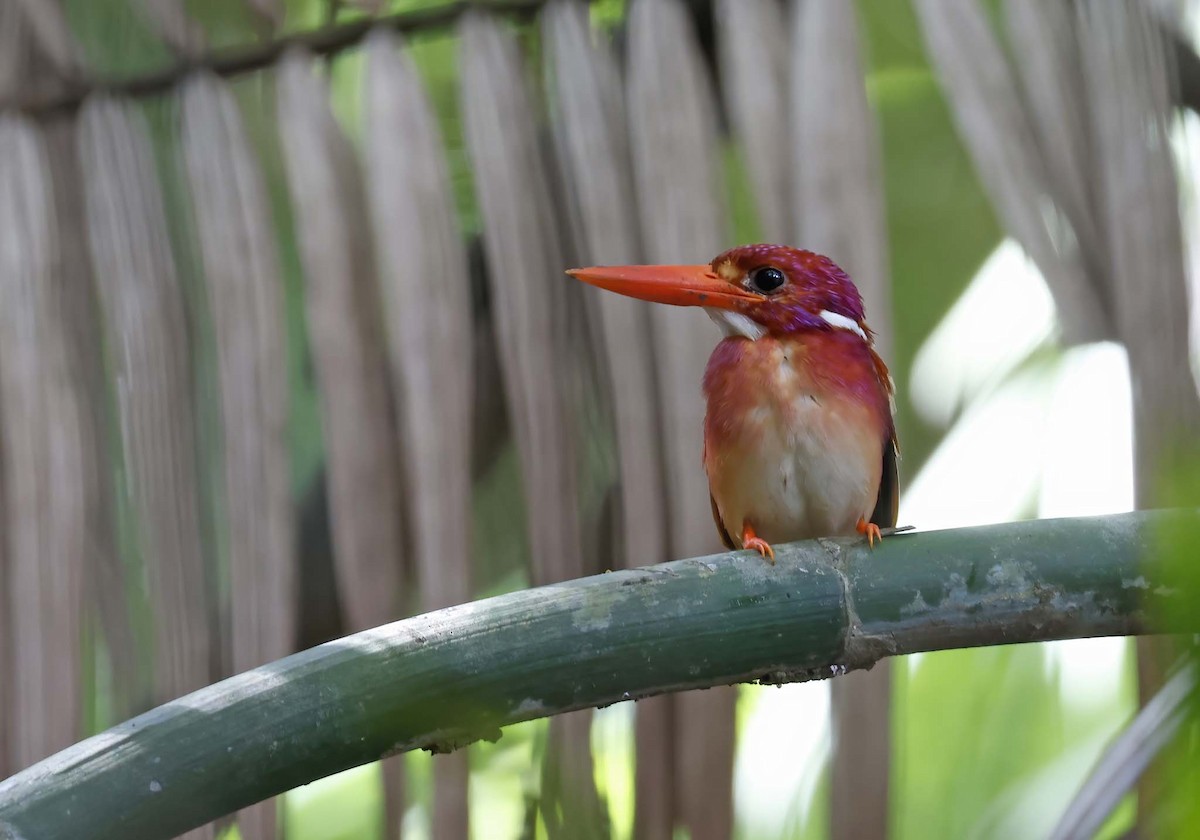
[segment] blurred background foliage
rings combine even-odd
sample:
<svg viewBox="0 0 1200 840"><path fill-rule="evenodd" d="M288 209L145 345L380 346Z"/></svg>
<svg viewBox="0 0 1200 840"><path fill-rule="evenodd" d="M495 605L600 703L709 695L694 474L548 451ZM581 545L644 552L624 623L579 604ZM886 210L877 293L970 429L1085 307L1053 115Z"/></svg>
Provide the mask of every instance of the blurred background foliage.
<svg viewBox="0 0 1200 840"><path fill-rule="evenodd" d="M1053 306L1038 272L1003 233L958 135L909 1L858 0L870 100L880 124L892 284L893 357L906 487L900 520L924 528L976 524L1028 516L1117 512L1132 508L1130 393L1123 351L1113 343L1065 349L1058 343ZM921 654L898 662L894 672L892 828L895 837L1034 837L1047 833L1103 747L1137 706L1131 645L1122 639ZM740 692L735 790L737 834L746 840L825 837L829 698L826 684L745 688ZM293 477L297 500L314 495L325 457L302 299L303 282L273 113L273 76L264 72L235 82L244 117L260 150L279 233L289 330ZM480 838L540 835L528 804L536 799L548 723L536 721L507 729L499 742L470 747L473 835ZM508 442L476 480L473 529L481 596L529 585L518 458ZM294 791L285 798L287 837L302 840L382 837L379 767L369 765ZM117 78L150 72L173 60L129 3L65 0L68 17L96 73ZM437 30L408 39L445 135L459 218L469 239L481 230L458 106L457 44L451 31ZM598 712L593 729L597 784L609 810L614 837L630 838L633 830L633 714L627 703ZM183 222L189 212L175 140L176 104L151 98L142 105L152 125L177 253L189 299L200 307L196 249ZM188 0L186 6L214 48L250 44L267 32L242 0ZM350 137L358 138L363 55L351 49L326 62L335 112ZM739 152L731 141L725 151L730 219L738 241L753 241L759 226ZM410 799L404 836L429 836L430 757L414 753L404 758ZM284 34L355 19L364 13L336 0L286 0ZM89 659L88 729L94 732L116 722L103 651ZM1195 204L1200 127L1191 114L1181 120L1177 140L1185 202ZM200 332L197 403L213 417L213 335ZM622 44L626 5L622 0L591 3L591 20ZM1133 824L1132 800L1123 803L1100 835L1118 837ZM398 12L439 5L438 0L389 0L385 11ZM149 626L145 591L130 592L142 632ZM528 26L520 35L536 67L539 32ZM1185 754L1178 759L1181 776L1196 780L1196 764ZM709 6L692 3L702 34ZM123 541L125 562L138 565L132 541ZM144 700L148 685L132 691Z"/></svg>

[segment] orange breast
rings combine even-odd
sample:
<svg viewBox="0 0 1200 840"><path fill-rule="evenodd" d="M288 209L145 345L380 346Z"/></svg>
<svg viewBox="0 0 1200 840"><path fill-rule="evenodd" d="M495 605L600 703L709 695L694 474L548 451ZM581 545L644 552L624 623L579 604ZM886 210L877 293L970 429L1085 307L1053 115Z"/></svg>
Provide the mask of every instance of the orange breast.
<svg viewBox="0 0 1200 840"><path fill-rule="evenodd" d="M887 386L882 380L873 353L858 336L842 331L821 331L777 338L770 335L754 341L738 337L724 339L710 358L704 382L707 410L705 425L705 465L715 506L728 533L737 542L747 520L768 543L816 537L851 534L859 517L868 518L878 497L885 445L891 440L892 424Z"/></svg>

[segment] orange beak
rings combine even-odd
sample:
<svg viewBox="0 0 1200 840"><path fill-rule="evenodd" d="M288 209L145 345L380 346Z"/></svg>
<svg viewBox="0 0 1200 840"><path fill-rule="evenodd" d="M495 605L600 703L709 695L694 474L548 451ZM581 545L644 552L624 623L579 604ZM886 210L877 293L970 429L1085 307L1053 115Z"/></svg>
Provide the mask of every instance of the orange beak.
<svg viewBox="0 0 1200 840"><path fill-rule="evenodd" d="M568 274L588 284L624 295L652 302L681 306L703 306L739 311L748 303L760 302L763 298L726 281L714 273L709 265L636 265L628 266L594 267L568 270Z"/></svg>

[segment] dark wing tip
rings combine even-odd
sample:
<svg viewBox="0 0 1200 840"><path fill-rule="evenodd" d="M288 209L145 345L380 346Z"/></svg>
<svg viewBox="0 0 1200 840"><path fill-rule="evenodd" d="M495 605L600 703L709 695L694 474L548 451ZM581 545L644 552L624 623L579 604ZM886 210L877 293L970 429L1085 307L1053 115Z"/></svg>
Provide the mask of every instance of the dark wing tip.
<svg viewBox="0 0 1200 840"><path fill-rule="evenodd" d="M897 455L897 447L895 439L891 439L884 444L882 456L883 460L881 479L876 505L869 521L883 528L895 527L898 515L899 489Z"/></svg>
<svg viewBox="0 0 1200 840"><path fill-rule="evenodd" d="M710 502L713 518L723 545L730 550L738 549L724 525L714 497L710 494Z"/></svg>

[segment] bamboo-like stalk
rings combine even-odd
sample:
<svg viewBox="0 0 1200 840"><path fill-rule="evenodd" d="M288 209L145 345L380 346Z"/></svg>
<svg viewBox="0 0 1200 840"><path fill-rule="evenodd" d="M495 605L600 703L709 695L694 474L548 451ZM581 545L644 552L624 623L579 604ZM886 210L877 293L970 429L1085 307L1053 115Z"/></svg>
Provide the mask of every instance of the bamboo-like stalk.
<svg viewBox="0 0 1200 840"><path fill-rule="evenodd" d="M893 537L871 551L859 539L823 540L780 546L775 567L746 552L715 555L570 581L449 608L346 637L226 680L100 734L0 783L0 837L164 838L285 790L385 755L412 749L451 750L481 738L496 739L505 724L674 691L756 680L779 682L825 678L872 665L883 657L920 651L1094 636L1200 631L1200 614L1166 607L1199 596L1155 553L1161 526L1177 515L1189 529L1200 526L1200 514L1191 510L1024 522Z"/></svg>

